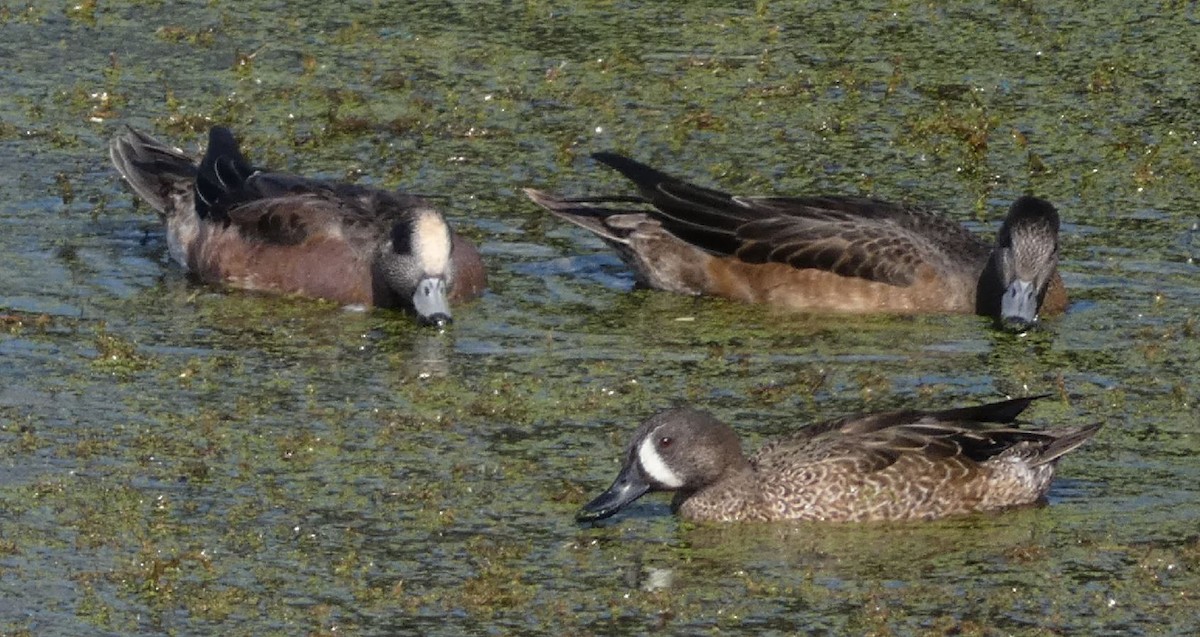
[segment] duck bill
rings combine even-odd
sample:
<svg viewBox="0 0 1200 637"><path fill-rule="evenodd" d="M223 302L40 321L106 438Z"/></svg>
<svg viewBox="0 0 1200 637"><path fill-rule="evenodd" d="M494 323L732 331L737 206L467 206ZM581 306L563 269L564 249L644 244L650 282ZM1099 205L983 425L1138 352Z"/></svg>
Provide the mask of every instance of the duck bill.
<svg viewBox="0 0 1200 637"><path fill-rule="evenodd" d="M636 461L627 462L611 486L604 492L585 505L576 516L577 521L582 522L600 520L611 516L649 491L652 487L642 476Z"/></svg>
<svg viewBox="0 0 1200 637"><path fill-rule="evenodd" d="M443 327L452 322L450 308L447 296L447 286L444 277L427 277L418 282L412 300L412 306L422 324L439 327Z"/></svg>
<svg viewBox="0 0 1200 637"><path fill-rule="evenodd" d="M1003 295L1001 302L1000 321L1003 326L1014 331L1024 331L1036 324L1038 307L1037 289L1033 282L1017 279L1010 284Z"/></svg>

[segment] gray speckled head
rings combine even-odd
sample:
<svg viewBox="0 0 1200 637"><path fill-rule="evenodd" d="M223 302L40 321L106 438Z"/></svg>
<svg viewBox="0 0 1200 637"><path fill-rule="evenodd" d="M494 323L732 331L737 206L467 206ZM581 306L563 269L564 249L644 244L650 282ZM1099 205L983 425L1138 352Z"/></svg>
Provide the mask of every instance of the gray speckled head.
<svg viewBox="0 0 1200 637"><path fill-rule="evenodd" d="M452 240L449 227L439 212L427 208L413 210L409 218L394 224L391 231L391 240L382 244L377 259L377 265L387 285L417 316L425 324L441 326L451 322L451 311L448 299L453 280L451 253Z"/></svg>
<svg viewBox="0 0 1200 637"><path fill-rule="evenodd" d="M1004 327L1018 331L1026 329L1035 323L1049 284L1057 268L1059 248L1058 237L1060 221L1057 211L1048 201L1026 195L1014 202L1006 219L998 233L992 259L995 273L998 278L998 289L1003 290L998 317Z"/></svg>

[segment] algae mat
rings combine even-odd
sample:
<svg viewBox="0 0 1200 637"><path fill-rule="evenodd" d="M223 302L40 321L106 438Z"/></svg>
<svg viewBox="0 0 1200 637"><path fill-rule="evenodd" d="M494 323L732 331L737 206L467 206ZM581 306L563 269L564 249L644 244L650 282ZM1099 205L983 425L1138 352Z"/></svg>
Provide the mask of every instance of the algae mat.
<svg viewBox="0 0 1200 637"><path fill-rule="evenodd" d="M1197 4L970 2L943 8L925 3L717 3L533 2L506 3L131 2L0 5L0 210L0 634L702 634L1192 634L1200 608L1198 346L1200 173L1195 69L1200 60ZM1028 191L1055 201L1065 218L1062 268L1074 301L1067 315L1024 337L995 333L980 317L862 318L800 315L635 290L629 273L599 241L540 212L519 193L527 185L575 194L628 188L587 154L613 148L700 183L746 193L834 192L935 203L974 229L991 234L1012 199ZM670 516L665 498L652 496L597 528L576 525L572 513L611 479L623 443L641 417L679 400L693 401L736 423L748 447L814 419L902 405L941 407L1046 391L1028 418L1045 427L1104 421L1101 435L1063 463L1048 507L923 525L813 526L690 526ZM390 312L353 313L318 302L229 292L192 283L170 262L154 215L125 192L107 162L105 143L125 123L196 151L211 123L233 126L258 164L432 194L486 253L494 285L441 335Z"/></svg>

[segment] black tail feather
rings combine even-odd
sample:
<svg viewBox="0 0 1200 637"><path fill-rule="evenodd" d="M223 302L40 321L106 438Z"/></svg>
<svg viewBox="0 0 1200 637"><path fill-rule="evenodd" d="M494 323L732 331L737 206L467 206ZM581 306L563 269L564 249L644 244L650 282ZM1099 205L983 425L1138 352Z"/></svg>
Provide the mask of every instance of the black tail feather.
<svg viewBox="0 0 1200 637"><path fill-rule="evenodd" d="M681 180L625 156L612 152L603 151L592 154L592 158L616 170L628 179L634 182L645 198L652 200L656 198L659 184L680 182Z"/></svg>
<svg viewBox="0 0 1200 637"><path fill-rule="evenodd" d="M735 234L742 225L759 217L754 210L739 203L728 193L695 185L671 176L625 156L610 152L600 152L592 155L594 159L613 168L635 184L640 192L656 209L648 212L662 223L668 230L685 241L712 253L726 255L735 253L741 244Z"/></svg>
<svg viewBox="0 0 1200 637"><path fill-rule="evenodd" d="M196 195L195 206L197 214L202 218L228 222L228 210L238 202L237 194L244 188L246 180L256 171L241 153L237 140L229 129L222 127L214 127L210 130L208 148L199 168L199 172L196 179Z"/></svg>
<svg viewBox="0 0 1200 637"><path fill-rule="evenodd" d="M958 421L999 423L1011 423L1035 400L1049 397L1051 394L1042 394L980 405L939 411L932 414L937 420L945 422Z"/></svg>
<svg viewBox="0 0 1200 637"><path fill-rule="evenodd" d="M744 214L736 214L742 206L736 203L731 195L722 191L698 186L674 177L627 157L611 152L599 152L592 155L594 159L618 171L637 186L641 195L651 202L669 217L701 225L714 225L718 227L731 228L747 220Z"/></svg>

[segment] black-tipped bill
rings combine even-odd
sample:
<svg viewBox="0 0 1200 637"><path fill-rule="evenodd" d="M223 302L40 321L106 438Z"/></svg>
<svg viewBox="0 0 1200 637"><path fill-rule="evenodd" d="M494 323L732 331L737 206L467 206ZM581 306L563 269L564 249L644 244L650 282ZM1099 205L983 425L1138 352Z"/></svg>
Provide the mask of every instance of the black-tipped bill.
<svg viewBox="0 0 1200 637"><path fill-rule="evenodd" d="M445 279L441 277L428 277L419 281L412 299L413 308L422 324L431 326L442 327L452 322L450 308L447 296L447 285Z"/></svg>
<svg viewBox="0 0 1200 637"><path fill-rule="evenodd" d="M1016 279L1008 286L1001 300L1000 322L1003 327L1012 331L1018 332L1030 329L1037 322L1038 302L1038 292L1033 282Z"/></svg>
<svg viewBox="0 0 1200 637"><path fill-rule="evenodd" d="M585 505L576 516L576 521L583 522L599 520L611 516L649 491L651 486L643 477L635 459L631 459L623 468L611 486L604 492Z"/></svg>

